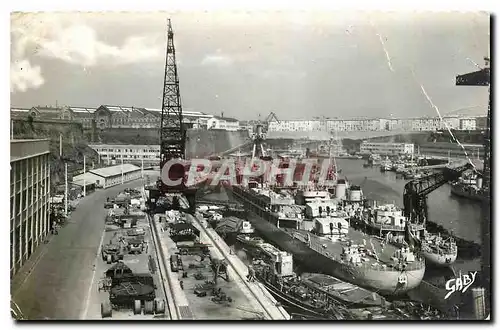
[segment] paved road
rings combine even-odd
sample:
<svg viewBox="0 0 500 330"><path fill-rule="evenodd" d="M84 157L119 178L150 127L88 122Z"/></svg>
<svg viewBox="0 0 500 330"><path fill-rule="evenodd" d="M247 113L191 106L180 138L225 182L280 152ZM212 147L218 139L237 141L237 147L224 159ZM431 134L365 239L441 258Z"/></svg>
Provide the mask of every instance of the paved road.
<svg viewBox="0 0 500 330"><path fill-rule="evenodd" d="M76 210L72 212L70 220L49 243L40 246L40 259L36 263L36 255L33 271L23 278L15 278L11 287L12 298L20 308L25 318L30 320L41 319L79 319L85 307L89 289L92 281L94 263L104 229L104 219L107 211L103 206L106 197L114 197L119 192L126 188L140 187L142 180L136 180L132 182L96 192L81 200Z"/></svg>

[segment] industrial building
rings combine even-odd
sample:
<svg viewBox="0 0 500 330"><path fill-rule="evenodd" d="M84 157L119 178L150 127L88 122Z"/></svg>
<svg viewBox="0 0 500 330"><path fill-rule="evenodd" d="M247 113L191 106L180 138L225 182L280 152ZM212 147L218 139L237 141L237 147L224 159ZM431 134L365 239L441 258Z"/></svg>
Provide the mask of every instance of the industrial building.
<svg viewBox="0 0 500 330"><path fill-rule="evenodd" d="M89 170L89 171L83 174L73 177L73 183L81 186L93 184L97 187L105 189L110 187L137 179L142 176L142 172L141 168L132 164L122 164L109 167Z"/></svg>
<svg viewBox="0 0 500 330"><path fill-rule="evenodd" d="M236 131L240 129L239 121L236 119L227 117L219 116L212 116L214 117L208 119L207 122L207 128L210 129L221 129L231 131Z"/></svg>
<svg viewBox="0 0 500 330"><path fill-rule="evenodd" d="M45 106L37 106L30 108L11 108L11 117L21 119L31 117L38 120L64 120L72 122L81 123L84 128L92 128L94 122L97 129L104 130L110 128L159 128L161 117L161 109L148 108L111 105L102 105L96 108L68 106L57 107ZM183 121L187 127L198 128L207 128L207 121L215 116L203 112L183 110Z"/></svg>
<svg viewBox="0 0 500 330"><path fill-rule="evenodd" d="M483 159L484 155L484 146L481 144L464 144L460 145L456 143L444 142L436 142L432 143L427 143L419 145L419 150L421 155L448 158L457 158L462 159L466 158L475 159ZM464 150L467 154L467 156L465 155Z"/></svg>
<svg viewBox="0 0 500 330"><path fill-rule="evenodd" d="M123 160L124 162L131 163L141 164L142 162L146 165L152 163L156 164L159 163L160 147L159 145L134 145L112 144L98 144L94 145L88 145L99 154L101 160L104 164L113 165Z"/></svg>
<svg viewBox="0 0 500 330"><path fill-rule="evenodd" d="M390 155L414 154L414 144L404 143L389 143L377 142L363 141L360 146L360 154L371 154Z"/></svg>
<svg viewBox="0 0 500 330"><path fill-rule="evenodd" d="M37 140L11 140L10 171L10 268L11 277L15 275L36 249L44 240L50 229L50 205L49 201L50 191L49 139L39 139Z"/></svg>

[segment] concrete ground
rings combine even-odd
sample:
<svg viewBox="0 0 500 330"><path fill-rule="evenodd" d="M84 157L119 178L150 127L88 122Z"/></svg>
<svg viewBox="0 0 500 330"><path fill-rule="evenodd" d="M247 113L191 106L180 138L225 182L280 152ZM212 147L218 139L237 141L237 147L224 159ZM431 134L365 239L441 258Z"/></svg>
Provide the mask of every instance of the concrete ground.
<svg viewBox="0 0 500 330"><path fill-rule="evenodd" d="M238 320L256 317L258 313L246 296L240 289L235 281L234 276L229 278L229 282L219 277L217 280L217 288L221 288L224 293L232 299L232 303L218 303L211 300L212 298L211 291L207 292L207 296L203 297L198 297L194 292L196 286L214 279L214 273L211 268L208 256L202 261L200 255L180 255L187 277L183 278L183 271L172 272L172 276L175 283L172 283L173 291L180 306L189 306L190 318L197 320ZM161 237L170 256L178 252L176 245L166 231L162 231ZM199 272L206 278L198 280L194 277ZM211 251L211 255L219 259L223 259L221 256ZM180 288L180 281L183 281L183 289ZM169 262L167 267L171 268Z"/></svg>
<svg viewBox="0 0 500 330"><path fill-rule="evenodd" d="M179 281L183 281L184 291L190 307L196 320L238 320L255 317L257 315L248 300L231 278L229 282L222 278L217 278L217 283L216 288L221 290L233 301L229 303L219 303L212 301L212 295L209 290L206 297L199 297L194 293L196 285L203 285L205 281L214 279L214 273L211 268L209 259L207 258L202 262L200 262L200 257L191 255L181 255L184 266L184 271L188 273L186 278L182 277L183 271L179 271L177 274ZM204 276L204 279L197 280L194 275L198 272ZM203 268L189 268L189 264L198 266Z"/></svg>
<svg viewBox="0 0 500 330"><path fill-rule="evenodd" d="M140 179L104 190L99 190L82 199L66 225L60 229L59 234L52 237L48 243L40 246L29 260L11 281L11 298L19 307L25 319L33 320L44 319L79 319L86 308L91 289L91 284L95 279L95 262L105 224L104 219L108 211L103 207L106 197L114 197L125 188L136 188L141 186L144 182Z"/></svg>

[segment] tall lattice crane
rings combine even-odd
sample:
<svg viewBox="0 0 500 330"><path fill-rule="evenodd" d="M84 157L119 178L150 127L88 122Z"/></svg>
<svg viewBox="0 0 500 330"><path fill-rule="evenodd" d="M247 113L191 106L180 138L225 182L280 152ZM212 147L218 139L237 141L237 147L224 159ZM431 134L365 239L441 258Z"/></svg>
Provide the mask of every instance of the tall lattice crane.
<svg viewBox="0 0 500 330"><path fill-rule="evenodd" d="M179 162L170 168L168 176L173 181L182 179L180 184L176 186L168 185L160 179L157 183L160 193L165 194L171 194L184 195L188 200L191 209L194 209L194 199L195 189L187 190L185 184L185 176L187 163L185 163L186 131L183 121L183 117L178 75L175 52L174 35L170 19L168 18L166 59L163 92L163 96L160 129L160 169L164 171L164 164L173 159L182 160L185 164Z"/></svg>
<svg viewBox="0 0 500 330"><path fill-rule="evenodd" d="M162 111L161 115L160 136L160 167L169 160L174 158L185 159L186 130L183 124L183 118L178 76L175 53L174 36L170 19L168 19L168 29L167 33L168 37L167 44L163 94Z"/></svg>

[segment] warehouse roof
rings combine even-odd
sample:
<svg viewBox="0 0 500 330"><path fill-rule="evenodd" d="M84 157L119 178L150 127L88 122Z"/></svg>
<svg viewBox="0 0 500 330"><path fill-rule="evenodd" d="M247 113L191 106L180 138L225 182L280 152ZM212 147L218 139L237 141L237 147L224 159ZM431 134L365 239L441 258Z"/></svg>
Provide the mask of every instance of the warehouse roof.
<svg viewBox="0 0 500 330"><path fill-rule="evenodd" d="M89 171L83 174L78 175L73 177L73 184L79 185L80 186L92 184L96 184L98 180L102 182L102 177L98 175L94 174Z"/></svg>
<svg viewBox="0 0 500 330"><path fill-rule="evenodd" d="M124 174L136 171L141 169L140 167L130 164L126 164L120 165L122 164L118 165L117 165L109 167L91 170L89 172L105 178L110 177L123 174L122 173L122 169Z"/></svg>

